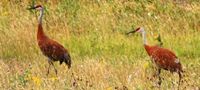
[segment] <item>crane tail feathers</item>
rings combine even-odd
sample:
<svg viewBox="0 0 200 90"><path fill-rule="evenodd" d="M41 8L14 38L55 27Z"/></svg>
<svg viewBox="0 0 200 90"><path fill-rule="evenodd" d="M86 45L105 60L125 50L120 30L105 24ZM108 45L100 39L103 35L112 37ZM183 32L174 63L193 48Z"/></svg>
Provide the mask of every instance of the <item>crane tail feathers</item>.
<svg viewBox="0 0 200 90"><path fill-rule="evenodd" d="M68 67L69 70L71 67L71 60L69 60L65 61L65 62Z"/></svg>
<svg viewBox="0 0 200 90"><path fill-rule="evenodd" d="M65 63L68 67L69 70L71 67L71 58L69 54L65 54L65 62L64 60Z"/></svg>
<svg viewBox="0 0 200 90"><path fill-rule="evenodd" d="M60 61L60 66L63 62L64 61Z"/></svg>

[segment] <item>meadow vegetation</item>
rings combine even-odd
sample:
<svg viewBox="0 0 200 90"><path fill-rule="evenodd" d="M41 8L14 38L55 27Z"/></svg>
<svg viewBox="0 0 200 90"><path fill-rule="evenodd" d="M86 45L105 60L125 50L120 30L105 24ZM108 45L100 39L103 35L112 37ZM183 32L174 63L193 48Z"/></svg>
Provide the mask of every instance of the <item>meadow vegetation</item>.
<svg viewBox="0 0 200 90"><path fill-rule="evenodd" d="M155 69L143 46L141 36L138 34L126 36L125 33L136 28L141 26L144 27L147 33L148 43L152 45L158 44L155 38L159 33L162 38L164 47L174 51L181 61L184 71L184 79L180 86L180 89L200 90L200 41L200 0L32 0L1 0L0 3L0 88L6 90L24 89L25 90L38 90L36 89L45 90L67 90L71 89L78 90L112 90L116 89L143 90L159 89L155 85L158 80L152 77L155 71ZM55 65L58 70L58 76L56 76L52 67L49 76L46 75L48 65L47 58L43 56L37 44L36 36L37 28L37 18L39 14L38 12L26 10L33 3L38 4L42 4L45 8L45 14L43 20L43 27L46 34L51 38L57 41L69 50L72 60L72 67L69 71L66 65L59 65L59 63L55 63ZM169 89L177 88L178 75L163 70L161 74L164 80L160 88L164 90Z"/></svg>

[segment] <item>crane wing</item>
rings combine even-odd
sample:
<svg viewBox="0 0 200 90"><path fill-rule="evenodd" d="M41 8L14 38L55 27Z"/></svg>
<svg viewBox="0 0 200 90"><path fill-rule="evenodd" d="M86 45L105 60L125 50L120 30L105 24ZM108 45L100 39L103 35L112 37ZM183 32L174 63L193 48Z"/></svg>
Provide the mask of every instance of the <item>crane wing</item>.
<svg viewBox="0 0 200 90"><path fill-rule="evenodd" d="M66 55L69 56L69 54L67 50L61 45L55 41L51 40L48 41L44 43L43 41L43 43L39 43L40 48L43 54L49 58L56 61L58 60L62 60L67 57L64 55L68 54ZM69 58L68 56L67 58Z"/></svg>
<svg viewBox="0 0 200 90"><path fill-rule="evenodd" d="M164 69L167 69L171 71L176 71L174 70L178 68L179 70L181 67L181 65L179 60L175 54L171 51L170 50L158 47L154 47L154 48L151 53L150 55L155 63L160 67Z"/></svg>

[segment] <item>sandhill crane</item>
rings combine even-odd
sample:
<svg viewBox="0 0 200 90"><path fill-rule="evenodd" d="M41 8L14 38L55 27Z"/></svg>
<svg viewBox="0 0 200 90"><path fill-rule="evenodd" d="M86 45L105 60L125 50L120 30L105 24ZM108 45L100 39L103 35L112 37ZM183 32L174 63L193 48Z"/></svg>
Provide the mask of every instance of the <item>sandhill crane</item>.
<svg viewBox="0 0 200 90"><path fill-rule="evenodd" d="M153 63L155 63L158 70L157 75L159 78L159 79L158 83L160 87L162 81L160 76L161 70L162 69L167 70L173 73L173 72L177 72L179 76L179 80L178 85L179 87L181 79L182 78L182 74L183 70L182 71L182 66L178 58L173 52L169 50L156 45L157 46L150 46L147 44L146 35L145 31L143 27L140 27L135 30L128 32L127 34L138 32L142 34L143 41L144 45L144 47L147 53L152 59Z"/></svg>
<svg viewBox="0 0 200 90"><path fill-rule="evenodd" d="M57 76L57 70L54 65L53 62L56 61L60 61L60 63L61 65L64 61L65 63L68 67L69 70L71 66L71 58L67 50L68 49L65 49L62 45L46 36L43 30L42 23L42 19L44 11L44 9L42 5L36 5L36 6L29 8L32 9L39 10L40 12L39 21L38 28L37 37L37 41L41 51L42 51L43 55L44 55L49 58L48 59L49 66L47 71L47 75L49 74L49 70L51 65L53 66L56 74Z"/></svg>

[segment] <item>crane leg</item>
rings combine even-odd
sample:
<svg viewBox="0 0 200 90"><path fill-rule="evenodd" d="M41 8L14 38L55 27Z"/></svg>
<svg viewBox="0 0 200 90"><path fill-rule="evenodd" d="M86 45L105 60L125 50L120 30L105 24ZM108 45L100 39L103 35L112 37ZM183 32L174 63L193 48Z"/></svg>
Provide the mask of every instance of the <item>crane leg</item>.
<svg viewBox="0 0 200 90"><path fill-rule="evenodd" d="M157 73L158 79L159 77L158 85L160 86L162 82L162 78L160 77L161 69L159 68Z"/></svg>
<svg viewBox="0 0 200 90"><path fill-rule="evenodd" d="M181 82L182 76L181 72L179 71L178 70L179 79L178 86L178 90L179 90L179 86Z"/></svg>
<svg viewBox="0 0 200 90"><path fill-rule="evenodd" d="M46 74L48 77L50 67L51 65L51 63L49 62L52 62L48 60L49 66L47 70L47 74Z"/></svg>
<svg viewBox="0 0 200 90"><path fill-rule="evenodd" d="M57 70L54 65L53 62L50 62L54 68L54 70L57 76Z"/></svg>
<svg viewBox="0 0 200 90"><path fill-rule="evenodd" d="M51 65L55 68L54 69L57 76L57 70L54 65L52 61L50 60L48 60L49 66L47 72L47 76L48 76L50 67Z"/></svg>

